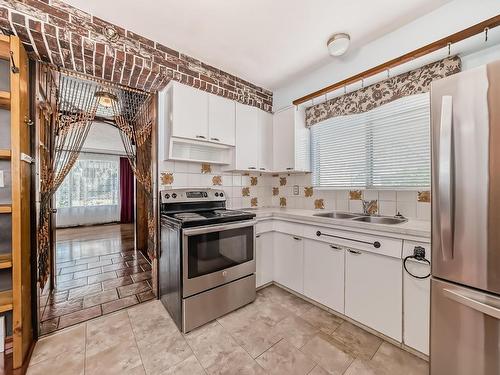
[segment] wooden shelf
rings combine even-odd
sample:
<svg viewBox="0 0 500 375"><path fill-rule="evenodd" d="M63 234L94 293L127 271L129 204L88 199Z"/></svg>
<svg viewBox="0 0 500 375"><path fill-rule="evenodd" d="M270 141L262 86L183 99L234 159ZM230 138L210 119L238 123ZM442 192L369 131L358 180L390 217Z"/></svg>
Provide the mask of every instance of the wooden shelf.
<svg viewBox="0 0 500 375"><path fill-rule="evenodd" d="M12 255L9 253L5 254L0 254L0 269L7 269L12 268Z"/></svg>
<svg viewBox="0 0 500 375"><path fill-rule="evenodd" d="M11 213L12 211L12 206L9 204L0 204L0 214L3 213Z"/></svg>
<svg viewBox="0 0 500 375"><path fill-rule="evenodd" d="M6 109L10 109L10 96L11 98L10 92L4 91L0 91L0 108Z"/></svg>
<svg viewBox="0 0 500 375"><path fill-rule="evenodd" d="M11 311L13 308L13 301L12 292L13 291L10 290L6 291L1 291L0 294L0 313Z"/></svg>
<svg viewBox="0 0 500 375"><path fill-rule="evenodd" d="M0 160L5 159L10 159L11 157L11 150L9 149L0 149Z"/></svg>

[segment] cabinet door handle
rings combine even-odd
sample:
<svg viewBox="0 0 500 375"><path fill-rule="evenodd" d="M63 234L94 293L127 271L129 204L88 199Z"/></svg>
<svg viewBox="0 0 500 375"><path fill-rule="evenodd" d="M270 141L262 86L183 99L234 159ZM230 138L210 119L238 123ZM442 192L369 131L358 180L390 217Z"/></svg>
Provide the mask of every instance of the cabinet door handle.
<svg viewBox="0 0 500 375"><path fill-rule="evenodd" d="M259 238L262 236L259 234L254 237Z"/></svg>
<svg viewBox="0 0 500 375"><path fill-rule="evenodd" d="M363 254L359 251L353 250L352 249L348 249L348 250L351 254L358 255Z"/></svg>
<svg viewBox="0 0 500 375"><path fill-rule="evenodd" d="M262 171L265 171L267 169L265 168L258 168Z"/></svg>
<svg viewBox="0 0 500 375"><path fill-rule="evenodd" d="M341 250L341 248L335 245L330 245L329 244L330 248L337 250Z"/></svg>
<svg viewBox="0 0 500 375"><path fill-rule="evenodd" d="M196 135L196 138L202 139L206 139L206 137L201 135Z"/></svg>
<svg viewBox="0 0 500 375"><path fill-rule="evenodd" d="M209 138L213 141L221 142L220 141L220 139L215 137L211 138Z"/></svg>
<svg viewBox="0 0 500 375"><path fill-rule="evenodd" d="M291 167L287 167L286 170L292 170L295 168Z"/></svg>
<svg viewBox="0 0 500 375"><path fill-rule="evenodd" d="M254 170L257 168L255 167L248 167L249 170Z"/></svg>
<svg viewBox="0 0 500 375"><path fill-rule="evenodd" d="M293 235L293 239L299 241L303 240L302 239L302 238L294 236Z"/></svg>

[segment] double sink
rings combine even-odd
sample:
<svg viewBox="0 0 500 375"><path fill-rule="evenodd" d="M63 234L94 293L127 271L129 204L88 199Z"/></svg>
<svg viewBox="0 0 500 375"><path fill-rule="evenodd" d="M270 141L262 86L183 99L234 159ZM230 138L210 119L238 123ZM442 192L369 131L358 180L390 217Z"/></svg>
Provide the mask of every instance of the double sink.
<svg viewBox="0 0 500 375"><path fill-rule="evenodd" d="M373 216L361 214L355 214L343 212L327 212L325 213L320 213L314 214L314 216L330 218L335 219L341 219L380 224L399 224L407 222L406 218L399 217L379 216Z"/></svg>

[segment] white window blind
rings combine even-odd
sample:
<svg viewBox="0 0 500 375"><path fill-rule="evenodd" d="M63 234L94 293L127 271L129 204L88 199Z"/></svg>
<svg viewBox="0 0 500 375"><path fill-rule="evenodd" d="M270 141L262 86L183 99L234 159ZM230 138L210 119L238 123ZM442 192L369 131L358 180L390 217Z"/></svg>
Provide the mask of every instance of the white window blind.
<svg viewBox="0 0 500 375"><path fill-rule="evenodd" d="M402 98L364 113L328 119L311 127L311 149L313 184L318 187L345 188L430 188L430 101L429 94L425 93Z"/></svg>

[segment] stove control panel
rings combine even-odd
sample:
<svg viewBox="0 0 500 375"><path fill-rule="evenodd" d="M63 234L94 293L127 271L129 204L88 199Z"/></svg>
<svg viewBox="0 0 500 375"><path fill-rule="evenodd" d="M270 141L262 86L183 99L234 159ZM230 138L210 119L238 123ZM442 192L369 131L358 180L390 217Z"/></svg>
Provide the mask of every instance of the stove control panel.
<svg viewBox="0 0 500 375"><path fill-rule="evenodd" d="M224 191L219 189L172 189L170 190L164 190L160 191L161 203L174 203L197 202L223 201L227 200Z"/></svg>

